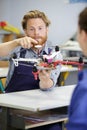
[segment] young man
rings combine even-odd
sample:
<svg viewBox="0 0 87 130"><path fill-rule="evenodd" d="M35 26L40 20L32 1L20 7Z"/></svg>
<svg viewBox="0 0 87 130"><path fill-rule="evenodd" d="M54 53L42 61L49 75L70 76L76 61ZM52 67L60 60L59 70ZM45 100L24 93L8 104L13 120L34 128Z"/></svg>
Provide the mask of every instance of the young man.
<svg viewBox="0 0 87 130"><path fill-rule="evenodd" d="M67 130L87 130L87 69L86 69L82 71L81 71L78 76L78 83L73 93L69 109L69 118L67 126ZM87 56L87 7L79 14L78 27L78 41L80 45L80 46L82 49L84 55Z"/></svg>
<svg viewBox="0 0 87 130"><path fill-rule="evenodd" d="M39 55L48 54L49 54L52 49L51 47L52 47L51 43L47 41L48 34L48 30L50 23L49 19L47 17L44 13L37 10L33 10L25 14L22 21L22 26L26 36L23 38L14 40L14 41L9 42L9 44L13 43L14 47L19 46L17 45L22 45L24 47L29 49L24 50L24 52L21 46L18 47L11 52L11 56L12 55L15 53L17 56L17 58L21 57L22 58L38 58L38 53L39 51ZM60 74L60 66L56 67L58 68L50 72L45 70L41 71L40 71L38 80L35 80L33 75L32 72L32 65L28 66L21 65L23 64L21 63L17 66L19 67L15 67L13 62L10 58L10 65L9 72L7 78L6 87L5 91L8 92L20 91L34 89L40 88L44 90L52 89L55 85L59 74ZM1 52L3 55L1 56L8 54L9 50L11 50L12 46L10 49L10 47L6 49L4 49L4 54ZM42 46L39 50L34 46L38 44ZM60 60L61 58L61 54L58 56Z"/></svg>
<svg viewBox="0 0 87 130"><path fill-rule="evenodd" d="M32 10L24 15L22 22L22 26L26 36L22 38L18 39L5 43L2 45L0 47L0 56L7 56L12 49L13 51L9 54L11 55L16 54L17 58L29 58L33 59L38 58L38 52L41 56L44 54L50 54L52 50L52 46L50 42L48 41L47 41L49 25L50 25L50 22L46 15L38 10ZM57 80L58 77L60 73L60 69L61 67L59 64L55 70L51 70L50 72L46 70L44 70L40 71L39 75L37 80L35 80L33 75L32 72L33 65L30 63L29 65L29 63L25 65L23 62L19 63L18 67L15 67L15 66L12 59L10 57L10 62L9 73L8 73L6 85L5 92L11 92L27 90L35 89L50 90L55 87ZM61 129L58 123L53 125L50 125L38 128L33 128L36 130L42 129L49 130L57 130ZM61 60L62 58L61 54L57 55L58 59ZM36 45L40 45L42 46L38 49L34 46ZM23 48L29 48L24 50L23 49ZM4 50L1 49L4 47ZM14 48L16 49L13 50L13 49ZM5 48L4 46L5 44Z"/></svg>

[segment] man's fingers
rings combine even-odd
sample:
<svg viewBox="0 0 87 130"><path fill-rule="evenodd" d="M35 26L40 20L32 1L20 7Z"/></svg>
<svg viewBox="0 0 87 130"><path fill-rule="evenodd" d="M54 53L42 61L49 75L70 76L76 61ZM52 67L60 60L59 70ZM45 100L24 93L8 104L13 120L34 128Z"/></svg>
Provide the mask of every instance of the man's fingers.
<svg viewBox="0 0 87 130"><path fill-rule="evenodd" d="M20 45L24 48L30 48L38 44L38 42L30 37L26 37L28 36L25 37L20 39L19 40Z"/></svg>
<svg viewBox="0 0 87 130"><path fill-rule="evenodd" d="M50 74L52 72L49 70L41 70L40 73L46 75L46 74Z"/></svg>
<svg viewBox="0 0 87 130"><path fill-rule="evenodd" d="M30 41L33 45L37 45L38 43L39 42L31 38L29 39Z"/></svg>

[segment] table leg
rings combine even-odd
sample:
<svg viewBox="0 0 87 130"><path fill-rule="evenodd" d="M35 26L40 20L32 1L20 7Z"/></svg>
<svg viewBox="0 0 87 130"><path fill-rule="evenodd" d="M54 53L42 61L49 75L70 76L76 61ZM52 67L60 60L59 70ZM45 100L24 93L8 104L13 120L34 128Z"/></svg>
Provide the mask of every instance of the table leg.
<svg viewBox="0 0 87 130"><path fill-rule="evenodd" d="M9 109L5 107L0 108L2 109L1 112L1 130L9 130L8 126L9 122Z"/></svg>

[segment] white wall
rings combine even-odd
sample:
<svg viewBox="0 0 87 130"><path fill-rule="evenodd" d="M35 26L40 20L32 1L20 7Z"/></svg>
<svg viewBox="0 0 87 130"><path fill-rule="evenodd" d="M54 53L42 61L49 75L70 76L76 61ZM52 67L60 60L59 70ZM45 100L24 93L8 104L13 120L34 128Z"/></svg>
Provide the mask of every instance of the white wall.
<svg viewBox="0 0 87 130"><path fill-rule="evenodd" d="M87 6L87 3L83 3L73 4L66 3L67 0L0 0L0 21L4 20L9 22L11 24L15 26L20 28L23 31L21 27L21 21L24 14L29 11L34 9L38 9L45 12L48 16L51 21L51 25L49 31L49 35L48 39L54 43L55 44L60 44L64 43L75 33L77 29L77 25L78 15L81 10L85 7Z"/></svg>

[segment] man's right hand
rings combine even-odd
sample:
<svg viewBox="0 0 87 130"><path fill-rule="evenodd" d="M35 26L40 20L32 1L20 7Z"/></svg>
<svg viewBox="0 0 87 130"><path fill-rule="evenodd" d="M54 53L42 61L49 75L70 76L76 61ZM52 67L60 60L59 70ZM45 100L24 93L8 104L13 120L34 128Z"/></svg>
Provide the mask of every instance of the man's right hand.
<svg viewBox="0 0 87 130"><path fill-rule="evenodd" d="M30 37L26 36L25 37L17 39L14 41L19 45L17 46L22 46L24 48L28 48L28 49L38 44L38 42Z"/></svg>

